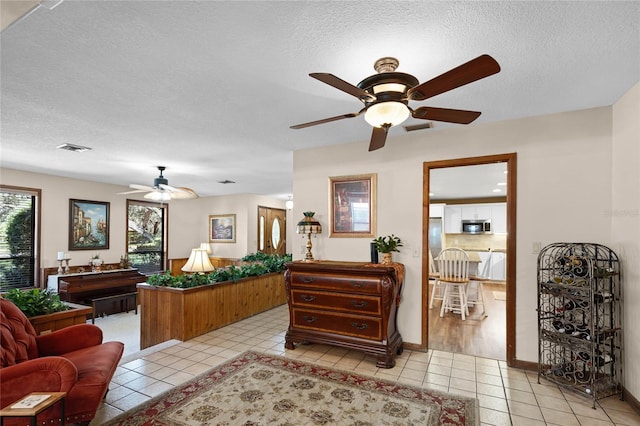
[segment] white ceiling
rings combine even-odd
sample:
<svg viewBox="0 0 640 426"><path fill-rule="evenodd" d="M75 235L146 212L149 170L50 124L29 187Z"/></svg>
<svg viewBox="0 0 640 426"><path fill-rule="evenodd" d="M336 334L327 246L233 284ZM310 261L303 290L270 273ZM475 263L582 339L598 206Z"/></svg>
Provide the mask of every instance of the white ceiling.
<svg viewBox="0 0 640 426"><path fill-rule="evenodd" d="M65 1L50 10L42 6L1 32L1 167L118 184L152 184L157 165L164 165L170 185L194 188L201 196L246 193L285 196L292 191L292 151L299 149L361 141L366 154L371 128L360 117L293 131L288 126L360 110L362 104L355 98L307 76L311 72L329 72L353 84L374 73L373 64L380 57L393 56L401 60L398 71L412 74L423 82L484 53L492 55L502 66L501 73L416 104L483 111L476 124L612 104L640 79L640 2L576 2L538 1L488 2L366 1L362 2L280 1ZM54 149L65 142L93 148L82 154ZM391 128L386 150L404 129ZM437 122L431 132L452 126ZM216 182L230 179L237 183L225 186ZM404 124L416 124L421 121L412 119Z"/></svg>

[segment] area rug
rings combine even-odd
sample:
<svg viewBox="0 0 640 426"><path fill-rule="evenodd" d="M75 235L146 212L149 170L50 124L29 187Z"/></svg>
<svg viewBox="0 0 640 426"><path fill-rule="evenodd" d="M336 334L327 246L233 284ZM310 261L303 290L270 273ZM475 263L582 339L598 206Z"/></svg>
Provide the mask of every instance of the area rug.
<svg viewBox="0 0 640 426"><path fill-rule="evenodd" d="M160 426L177 425L274 425L289 426L312 425L352 425L357 426L376 425L450 425L469 426L479 424L478 399L428 390L306 363L296 360L249 351L144 404L113 419L108 425L155 425Z"/></svg>
<svg viewBox="0 0 640 426"><path fill-rule="evenodd" d="M502 291L493 291L494 300L501 301L506 301L506 292Z"/></svg>

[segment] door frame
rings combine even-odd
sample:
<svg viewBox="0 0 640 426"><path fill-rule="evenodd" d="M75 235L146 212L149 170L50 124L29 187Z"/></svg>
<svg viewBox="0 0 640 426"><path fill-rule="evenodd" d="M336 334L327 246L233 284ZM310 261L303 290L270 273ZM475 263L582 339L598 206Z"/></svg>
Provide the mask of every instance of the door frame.
<svg viewBox="0 0 640 426"><path fill-rule="evenodd" d="M431 169L488 164L499 162L505 162L507 166L507 237L506 292L506 361L509 366L516 366L516 320L515 316L516 306L516 218L517 192L517 153L512 153L425 162L423 162L423 203L422 236L422 317L421 348L425 352L428 348L428 314L429 294L428 263L428 251L429 245L428 234L430 195L429 197L430 174Z"/></svg>

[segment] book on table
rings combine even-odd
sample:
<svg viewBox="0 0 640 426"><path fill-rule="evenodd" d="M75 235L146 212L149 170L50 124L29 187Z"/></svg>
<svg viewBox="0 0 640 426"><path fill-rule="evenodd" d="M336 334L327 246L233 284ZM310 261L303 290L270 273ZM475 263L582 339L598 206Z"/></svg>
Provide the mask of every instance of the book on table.
<svg viewBox="0 0 640 426"><path fill-rule="evenodd" d="M11 406L12 409L24 409L33 408L45 401L51 397L51 395L45 394L39 394L37 395L29 395L20 400Z"/></svg>

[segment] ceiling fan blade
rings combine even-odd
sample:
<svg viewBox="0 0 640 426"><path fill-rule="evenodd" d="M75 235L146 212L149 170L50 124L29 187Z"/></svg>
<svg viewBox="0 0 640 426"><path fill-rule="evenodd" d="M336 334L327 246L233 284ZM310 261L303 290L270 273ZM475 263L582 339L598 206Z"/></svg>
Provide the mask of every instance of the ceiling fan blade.
<svg viewBox="0 0 640 426"><path fill-rule="evenodd" d="M172 200L173 199L184 199L199 198L198 194L190 188L182 187L175 187L165 184L159 184L159 188L169 193Z"/></svg>
<svg viewBox="0 0 640 426"><path fill-rule="evenodd" d="M134 189L142 191L153 191L154 189L154 188L149 186L143 185L134 184L130 184L129 186Z"/></svg>
<svg viewBox="0 0 640 426"><path fill-rule="evenodd" d="M171 193L171 198L174 199L192 199L199 198L199 196L196 192L189 188L183 187L178 187L174 189L177 189L178 191Z"/></svg>
<svg viewBox="0 0 640 426"><path fill-rule="evenodd" d="M374 127L373 130L369 148L369 152L382 148L385 144L389 125L381 127Z"/></svg>
<svg viewBox="0 0 640 426"><path fill-rule="evenodd" d="M485 54L478 57L415 87L409 89L408 94L409 99L414 100L424 100L437 95L497 73L500 71L500 67L496 60L490 56Z"/></svg>
<svg viewBox="0 0 640 426"><path fill-rule="evenodd" d="M170 192L174 192L178 191L178 189L174 187L167 184L159 184L158 187L162 190L164 190Z"/></svg>
<svg viewBox="0 0 640 426"><path fill-rule="evenodd" d="M412 112L412 118L431 120L461 124L468 124L472 122L480 116L482 112L464 110L428 107L420 107Z"/></svg>
<svg viewBox="0 0 640 426"><path fill-rule="evenodd" d="M377 98L365 91L331 74L327 73L311 73L310 76L320 81L358 98L363 102L367 101L368 102L373 101Z"/></svg>
<svg viewBox="0 0 640 426"><path fill-rule="evenodd" d="M150 192L147 190L138 189L138 190L129 191L125 192L117 193L117 195L125 195L137 193Z"/></svg>
<svg viewBox="0 0 640 426"><path fill-rule="evenodd" d="M308 127L316 125L335 121L347 118L351 118L356 117L361 114L359 113L351 113L332 117L320 120L305 123L292 126L289 127L292 129L299 129Z"/></svg>

